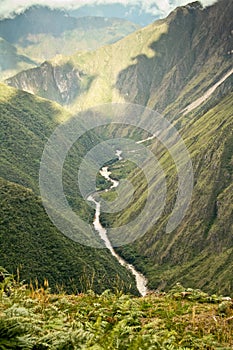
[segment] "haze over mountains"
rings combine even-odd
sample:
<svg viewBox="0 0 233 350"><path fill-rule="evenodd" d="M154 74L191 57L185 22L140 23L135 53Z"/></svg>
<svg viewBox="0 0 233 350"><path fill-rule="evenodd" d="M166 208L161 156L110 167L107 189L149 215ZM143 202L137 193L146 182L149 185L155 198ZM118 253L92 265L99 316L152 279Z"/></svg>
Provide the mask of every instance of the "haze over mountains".
<svg viewBox="0 0 233 350"><path fill-rule="evenodd" d="M124 19L97 17L90 17L75 18L60 10L53 10L47 7L34 6L28 9L23 13L13 18L5 19L0 20L1 54L0 68L2 77L12 75L21 70L31 66L35 66L47 59L50 59L57 55L70 55L79 50L92 50L104 45L115 42L139 28L139 26Z"/></svg>
<svg viewBox="0 0 233 350"><path fill-rule="evenodd" d="M14 17L16 14L20 14L30 7L35 5L44 6L48 6L52 9L61 9L67 12L73 17L95 16L112 18L113 17L122 18L142 26L148 25L158 18L163 18L178 6L182 6L188 4L188 0L146 0L148 1L140 0L88 0L84 2L79 0L63 0L59 2L55 0L51 1L45 0L21 0L20 2L16 2L9 0L2 0L0 12L0 18ZM203 0L202 4L206 6L214 3L216 0Z"/></svg>
<svg viewBox="0 0 233 350"><path fill-rule="evenodd" d="M155 138L147 143L148 148L156 155L166 175L168 192L166 206L158 223L136 242L117 250L121 255L146 275L150 288L162 290L168 288L178 281L192 287L200 287L207 291L224 293L232 295L233 291L233 190L232 186L233 150L233 94L232 90L233 2L228 0L221 0L206 9L198 2L177 8L166 18L155 22L140 30L126 21L110 20L110 26L101 19L86 21L80 26L94 26L104 33L112 26L116 25L110 40L117 37L121 26L125 36L127 30L134 32L114 43L91 51L80 51L55 58L51 58L35 68L25 70L9 78L1 85L2 125L3 148L1 178L1 194L3 198L3 230L0 239L4 253L0 259L0 264L11 270L22 264L21 270L24 278L37 276L51 278L54 287L60 278L67 290L71 289L70 277L77 284L83 277L82 272L86 269L88 278L87 287L94 270L93 284L97 290L105 286L114 288L117 273L120 285L136 294L135 283L126 270L117 263L107 250L96 250L82 246L67 239L50 223L42 207L38 186L38 174L43 147L56 125L70 118L73 114L103 103L118 102L139 104L160 112L173 122L183 138L191 156L194 172L194 189L189 210L179 227L168 235L164 230L177 196L177 176L174 162L161 144ZM101 140L114 135L135 138L135 131L128 127L110 130L99 131L83 138L69 155L64 174L66 194L74 210L91 223L94 213L82 198L76 182L77 170L85 153ZM107 227L124 225L142 208L147 194L147 183L139 170L124 162L118 161L109 166L115 179L119 180L125 177L135 185L135 199L122 214L102 214L102 220ZM38 48L49 36L49 31L39 35L36 25L25 34L24 27L16 33L5 30L4 45L20 45L27 55L31 44L26 43L29 33L39 41ZM16 58L29 65L34 63L15 52L13 47L9 46ZM69 22L70 18L57 11L49 13L60 20L60 16ZM219 86L206 98L202 97L220 80ZM202 98L192 110L186 107ZM18 16L10 25L26 19ZM151 185L152 189L161 182L159 178ZM37 259L40 251L40 265L31 262ZM137 138L149 136L136 131ZM52 36L60 35L55 29L51 28ZM68 40L74 40L70 34Z"/></svg>
<svg viewBox="0 0 233 350"><path fill-rule="evenodd" d="M232 7L229 1L220 1L218 5L203 9L199 2L179 8L171 13L165 20L158 21L145 28L135 32L113 45L104 47L92 52L78 52L72 56L53 60L43 63L41 67L23 72L7 81L9 85L46 97L66 105L73 110L84 109L93 105L105 102L135 102L163 112L176 100L178 107L175 112L172 106L172 112L179 113L195 97L200 96L219 79L232 67L232 50L233 42L231 17Z"/></svg>

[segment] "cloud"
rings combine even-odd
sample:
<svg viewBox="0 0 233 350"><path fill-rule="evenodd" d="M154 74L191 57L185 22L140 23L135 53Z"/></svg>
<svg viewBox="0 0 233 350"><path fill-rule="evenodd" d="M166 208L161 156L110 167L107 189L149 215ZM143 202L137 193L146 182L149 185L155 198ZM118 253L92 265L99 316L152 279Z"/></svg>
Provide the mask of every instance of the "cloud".
<svg viewBox="0 0 233 350"><path fill-rule="evenodd" d="M87 4L109 4L118 3L126 6L129 5L134 6L139 5L144 12L150 13L156 15L160 14L162 15L166 15L176 7L181 5L185 5L193 0L184 0L84 0L21 0L20 1L14 0L0 0L0 16L5 17L9 16L14 12L19 13L23 11L27 8L33 5L46 5L52 8L59 8L76 9L81 7ZM203 5L208 5L216 1L214 0L202 0Z"/></svg>

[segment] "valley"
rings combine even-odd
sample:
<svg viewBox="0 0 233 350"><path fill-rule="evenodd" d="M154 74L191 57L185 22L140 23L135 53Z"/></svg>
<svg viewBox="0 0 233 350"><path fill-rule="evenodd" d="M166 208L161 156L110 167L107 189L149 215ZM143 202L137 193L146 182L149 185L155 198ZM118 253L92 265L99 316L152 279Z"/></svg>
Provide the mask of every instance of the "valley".
<svg viewBox="0 0 233 350"><path fill-rule="evenodd" d="M17 90L1 85L1 138L3 145L1 156L1 200L2 204L1 233L0 237L1 247L0 264L6 266L9 271L16 272L18 267L21 278L28 282L37 280L40 284L47 278L53 291L63 289L69 292L85 291L92 288L98 291L105 290L107 286L111 288L122 288L137 294L136 286L131 274L120 267L115 258L111 258L111 254L105 249L101 250L83 246L65 237L50 221L43 207L39 191L39 181L38 176L42 152L47 139L62 118L66 119L69 115L60 106ZM67 192L69 200L76 208L81 216L91 223L95 213L80 196L76 196L77 189L74 196ZM66 166L64 186L74 188L75 184L71 177L76 175L76 165L73 161ZM84 148L80 144L78 150L79 155ZM74 152L77 156L77 147Z"/></svg>
<svg viewBox="0 0 233 350"><path fill-rule="evenodd" d="M77 1L24 1L16 3L2 0L0 14L0 137L1 141L0 196L1 206L0 229L0 349L5 350L66 350L70 349L97 350L229 350L233 348L233 70L233 2L229 0L196 2L174 1L90 1L82 4Z"/></svg>
<svg viewBox="0 0 233 350"><path fill-rule="evenodd" d="M229 0L219 0L215 5L204 7L198 2L178 7L165 18L154 22L143 28L128 22L114 19L107 22L99 18L82 21L65 16L63 12L39 8L40 16L45 15L48 22L55 18L56 28L45 27L41 32L37 22L32 26L32 19L38 8L32 8L28 13L28 19L21 15L0 25L4 55L13 57L11 62L4 58L3 81L0 87L1 105L1 138L3 142L1 161L1 193L3 200L3 211L0 264L14 274L19 267L23 279L27 281L37 278L41 284L44 278L51 280L51 286L55 292L62 286L68 292L76 291L81 292L93 288L96 292L119 288L138 296L137 284L132 274L142 278L141 283L144 295L146 290L168 291L177 281L191 288L200 288L209 293L220 293L233 296L232 264L233 260L232 155L232 128L233 124L232 85L233 6ZM190 155L193 167L194 185L190 206L180 225L172 233L165 230L178 195L177 170L170 153L177 148L167 149L159 140L160 132L151 134L139 127L146 121L147 114L143 114L137 127L113 124L102 128L91 129L70 148L64 165L63 180L64 192L71 209L91 226L93 221L97 231L103 235L107 248L99 249L83 245L64 236L49 220L43 208L38 177L41 159L45 145L56 127L77 117L96 106L115 103L130 104L144 107L161 114L178 130ZM102 141L118 137L133 140L137 146L143 145L158 160L166 180L166 202L160 217L144 235L128 244L114 247L114 237L108 237L109 227L120 228L136 218L145 206L148 191L159 193L158 188L162 187L162 177L153 175L153 166L145 175L139 167L124 158L124 152L119 147L112 162L102 165L96 181L96 191L112 188L103 194L104 199L111 202L117 197L118 183L124 179L133 185L133 200L119 213L105 213L99 201L91 194L92 205L83 198L77 180L77 173L85 154ZM23 26L16 36L9 37L9 28L29 20L29 31ZM138 236L139 230L127 233L129 237ZM79 227L77 235L87 236ZM74 46L80 33L80 46ZM47 50L57 34L58 40ZM154 179L147 185L147 175ZM131 268L131 272L125 268L125 263Z"/></svg>
<svg viewBox="0 0 233 350"><path fill-rule="evenodd" d="M113 256L117 258L118 262L132 273L133 276L135 276L136 284L138 290L141 296L145 296L148 292L147 285L147 279L140 273L136 270L132 264L129 264L116 253L112 246L107 234L107 230L102 226L100 222L101 208L101 202L97 202L94 198L96 194L92 194L87 199L92 202L96 204L95 218L93 222L94 227L104 242L106 247L108 248ZM119 181L114 180L110 177L111 173L108 169L108 167L103 167L100 171L100 175L104 177L108 181L112 183L111 187L105 190L105 193L114 189L119 186ZM119 160L124 160L121 156L121 151L116 149L116 154ZM147 140L142 140L143 142Z"/></svg>

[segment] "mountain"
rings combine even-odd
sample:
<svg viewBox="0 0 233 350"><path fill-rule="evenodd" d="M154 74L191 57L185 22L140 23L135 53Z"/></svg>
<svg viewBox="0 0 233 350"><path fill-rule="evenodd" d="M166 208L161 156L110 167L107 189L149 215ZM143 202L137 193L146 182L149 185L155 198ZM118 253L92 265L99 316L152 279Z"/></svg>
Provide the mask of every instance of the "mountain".
<svg viewBox="0 0 233 350"><path fill-rule="evenodd" d="M116 288L137 293L134 280L127 270L119 265L116 259L105 249L96 249L84 246L64 236L50 221L44 209L39 193L38 177L40 161L45 143L55 127L60 122L69 116L67 112L62 110L59 106L50 102L16 90L0 84L1 110L1 138L2 142L1 155L0 189L1 199L1 225L0 244L1 248L0 265L4 265L10 272L15 273L18 268L22 279L34 283L37 278L39 284L43 283L44 278L47 278L53 291L63 289L68 292L78 292L93 289L97 292L102 291L108 288L112 289ZM72 199L72 195L67 192L67 197L79 214L91 222L94 216L94 211L82 203L79 195ZM70 185L69 175L77 171L68 164L64 180L64 184L67 189ZM80 144L76 156L84 149ZM73 158L71 166L76 167Z"/></svg>
<svg viewBox="0 0 233 350"><path fill-rule="evenodd" d="M84 93L88 90L94 78L90 75L86 74L82 69L76 68L68 62L64 62L64 64L60 64L52 65L50 62L46 61L38 68L34 68L29 71L24 71L20 73L13 78L14 83L11 84L11 78L7 79L8 85L14 85L15 87L21 89L23 80L25 82L23 90L32 93L34 93L37 88L41 91L38 95L57 102L64 105L68 104L72 101L78 96Z"/></svg>
<svg viewBox="0 0 233 350"><path fill-rule="evenodd" d="M166 19L157 21L149 26L129 35L120 41L110 46L106 46L95 51L86 53L79 52L69 58L64 58L59 65L59 60L49 61L53 67L69 65L70 71L78 69L91 78L91 82L85 92L74 97L72 89L67 91L69 97L68 107L73 111L112 101L128 102L137 103L159 111L166 114L172 113L171 118L182 110L195 99L203 95L214 83L222 78L232 67L232 55L231 50L233 42L233 36L231 31L232 5L230 1L224 0L210 7L203 9L200 3L196 2L186 6L178 8L169 15ZM27 71L9 79L7 83L12 86L32 92L41 96L48 96L56 101L61 102L54 95L54 90L59 83L55 81L49 65L45 73L43 66ZM45 74L48 81L51 88L45 88L43 84L34 82L34 74L38 77ZM78 80L75 76L73 83Z"/></svg>
<svg viewBox="0 0 233 350"><path fill-rule="evenodd" d="M66 111L75 112L108 102L129 102L157 110L168 118L179 131L191 156L194 173L194 188L189 210L180 225L171 233L166 233L166 225L177 197L177 170L170 154L155 137L146 144L159 161L165 173L167 184L167 199L164 211L157 223L142 237L132 244L117 249L118 253L144 273L148 279L150 289L167 290L172 284L179 282L192 287L200 287L207 291L233 294L233 283L231 271L233 266L232 215L232 122L232 47L233 37L232 28L233 6L230 0L221 0L210 7L204 9L198 1L178 8L167 17L133 33L116 43L88 52L79 52L72 56L52 60L44 63L39 67L25 71L7 80L7 84L40 96L45 96L66 106ZM103 214L100 221L108 227L112 226L116 227L128 223L142 209L147 197L148 187L145 176L129 163L114 161L109 167L115 180L125 177L135 186L133 203L127 207L123 214ZM91 135L96 141L111 138L115 135L139 140L148 136L127 127L122 128L117 125L98 134ZM77 205L87 217L90 213L81 201L73 195L78 166L67 163L67 185L70 189L70 201ZM157 177L149 187L150 191L157 190L163 178ZM129 231L128 236L133 238L138 232ZM78 156L84 155L81 151L84 144L80 144ZM63 85L65 94L63 99L60 89ZM9 180L6 165L5 178ZM153 175L153 167L147 171ZM142 114L142 123L147 116Z"/></svg>
<svg viewBox="0 0 233 350"><path fill-rule="evenodd" d="M2 79L6 78L11 75L13 75L23 70L28 69L35 66L36 62L32 61L29 57L23 55L19 55L15 46L11 44L2 38L0 38L0 53L1 51L0 60L0 74L2 78Z"/></svg>
<svg viewBox="0 0 233 350"><path fill-rule="evenodd" d="M120 39L139 28L139 26L123 19L95 17L89 17L75 18L63 11L59 10L53 10L47 7L33 6L22 13L12 18L2 19L0 22L0 36L11 44L17 48L19 54L25 55L36 61L42 62L57 55L70 55L79 50L92 50L104 45L115 42Z"/></svg>
<svg viewBox="0 0 233 350"><path fill-rule="evenodd" d="M153 8L155 13L157 9L157 14L153 14L150 12L144 10L140 4L124 4L115 2L111 4L101 4L95 3L97 4L86 4L82 6L77 9L72 9L67 12L73 17L80 17L93 16L111 18L115 17L124 19L137 24L141 26L145 26L148 25L157 19L161 17L161 12L158 7L158 6L155 2Z"/></svg>
<svg viewBox="0 0 233 350"><path fill-rule="evenodd" d="M233 189L232 185L233 179L233 133L233 119L232 115L233 105L233 91L225 96L206 112L189 114L187 124L179 130L191 156L194 173L194 185L190 207L185 217L176 230L170 233L166 233L166 225L176 199L177 191L176 169L167 152L155 142L150 147L163 167L167 181L167 201L164 211L157 224L135 243L118 249L119 253L145 274L148 278L151 288L162 290L170 287L178 281L187 286L198 288L211 292L218 291L224 294L233 294L233 281L231 273L233 264ZM113 217L105 214L104 221L111 225L120 226L128 222L146 197L147 193L147 183L140 173L133 172L129 180L135 184L135 192L141 194L139 198L134 198L134 203L123 214ZM158 178L149 190L156 192L156 186L162 186L162 178ZM111 168L112 176L119 177L119 165L117 169ZM176 123L182 122L183 116Z"/></svg>

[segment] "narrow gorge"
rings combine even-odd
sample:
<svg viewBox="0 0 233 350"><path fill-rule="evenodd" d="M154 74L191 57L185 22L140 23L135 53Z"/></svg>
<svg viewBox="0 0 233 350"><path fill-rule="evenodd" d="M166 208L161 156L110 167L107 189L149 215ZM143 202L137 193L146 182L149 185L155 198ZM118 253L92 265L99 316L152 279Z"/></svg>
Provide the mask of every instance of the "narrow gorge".
<svg viewBox="0 0 233 350"><path fill-rule="evenodd" d="M100 221L101 209L101 202L95 201L94 194L87 197L88 201L95 203L96 207L95 213L95 217L93 223L95 229L98 233L101 239L103 240L106 247L117 260L119 263L121 265L131 272L131 274L135 277L136 283L137 288L141 296L145 296L148 291L147 284L147 280L145 276L141 273L137 271L135 267L131 264L130 264L119 255L115 251L109 239L107 234L107 230L103 227ZM111 173L108 167L103 167L99 172L106 180L111 182L112 186L107 190L104 190L107 192L113 189L118 187L119 182L115 180L110 177ZM121 150L116 150L116 154L119 161L123 159ZM140 141L143 142L148 141L146 140L148 139Z"/></svg>

